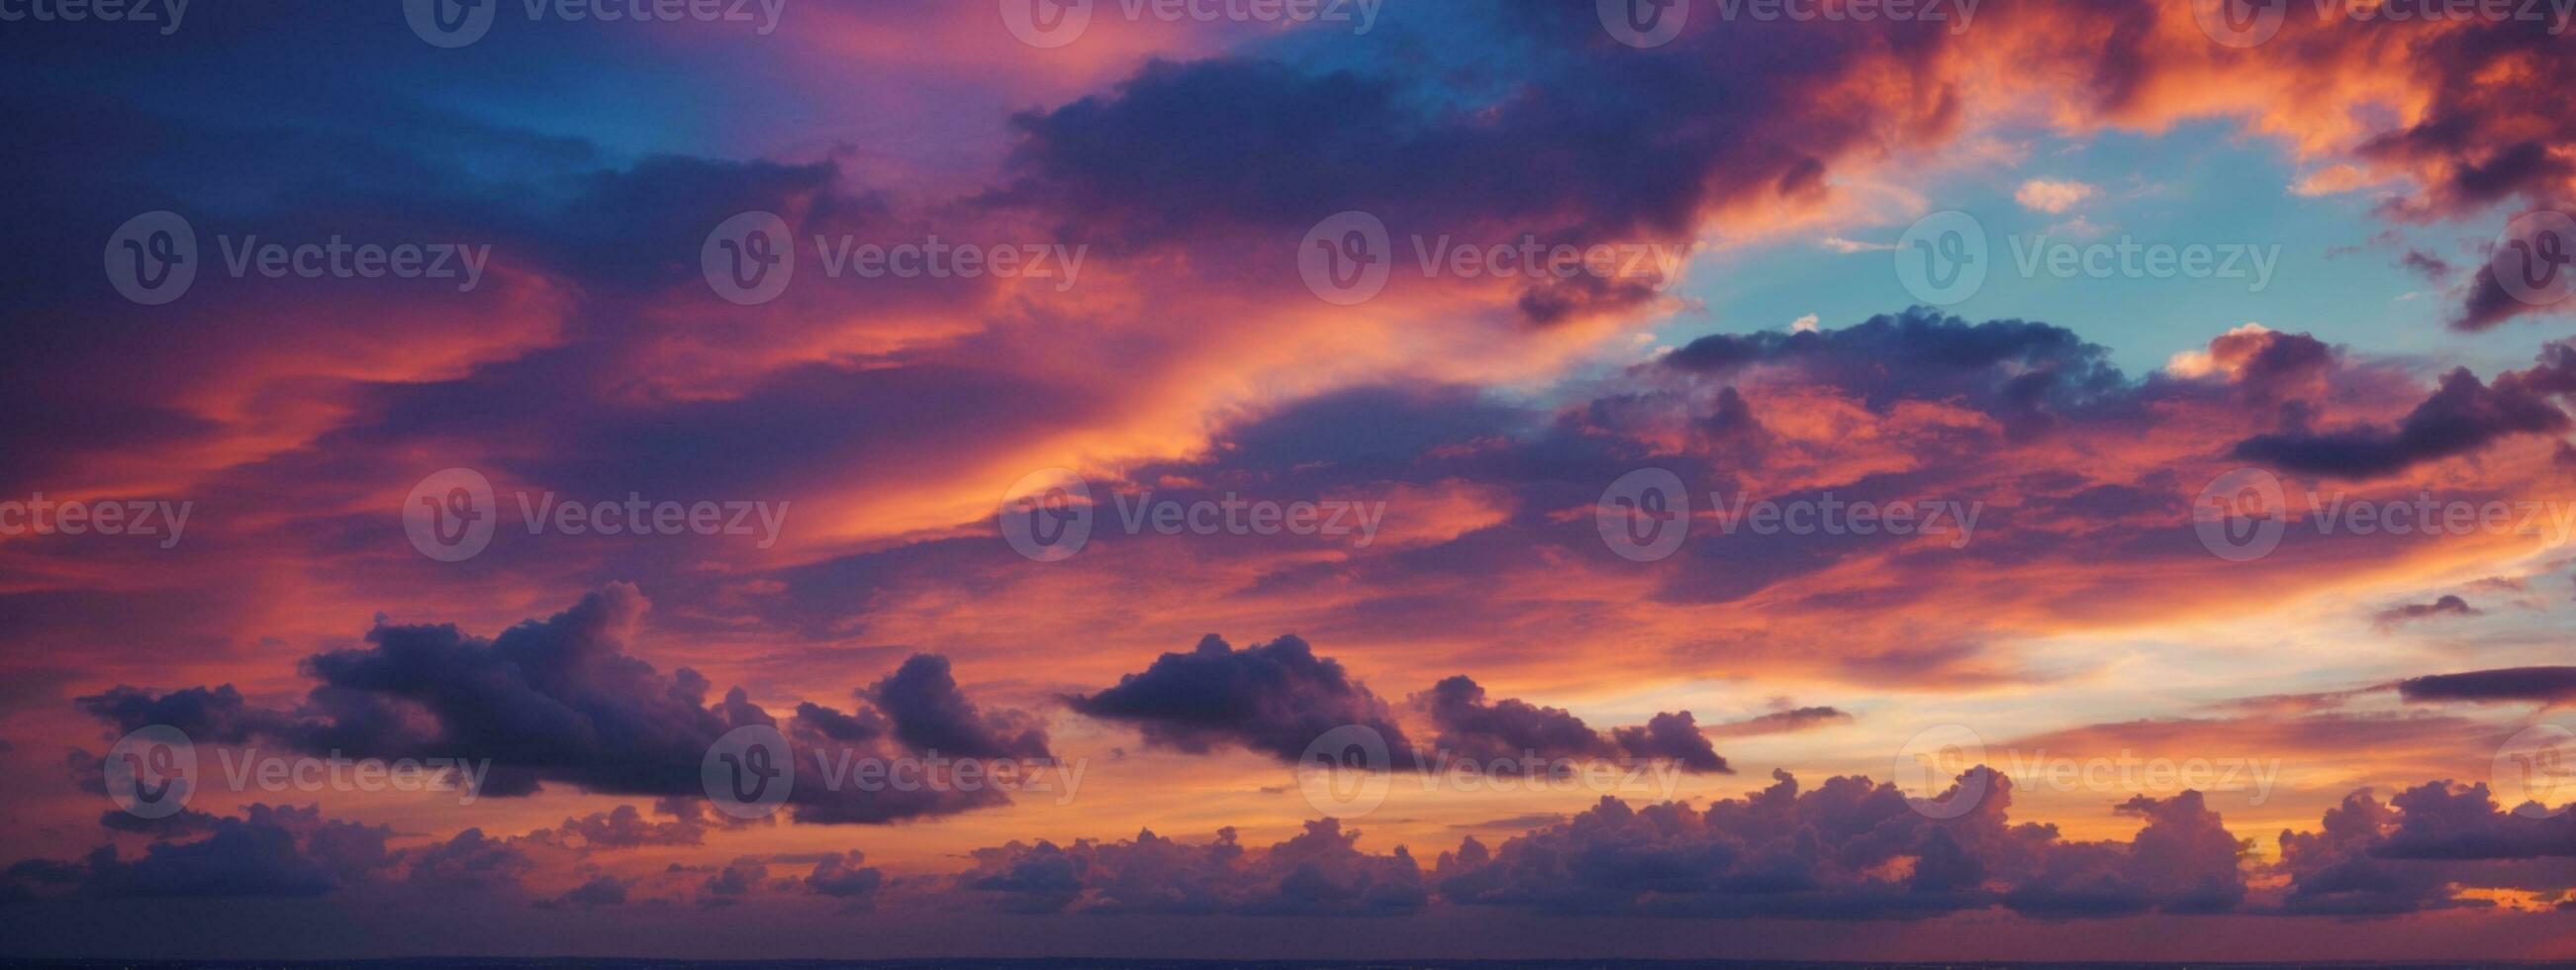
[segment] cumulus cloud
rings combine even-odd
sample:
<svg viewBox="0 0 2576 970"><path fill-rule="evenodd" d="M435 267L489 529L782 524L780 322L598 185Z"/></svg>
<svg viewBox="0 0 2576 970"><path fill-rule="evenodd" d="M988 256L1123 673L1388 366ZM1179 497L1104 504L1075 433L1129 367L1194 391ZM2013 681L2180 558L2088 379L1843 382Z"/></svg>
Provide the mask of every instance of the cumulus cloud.
<svg viewBox="0 0 2576 970"><path fill-rule="evenodd" d="M1209 634L1189 653L1163 653L1143 672L1123 676L1117 685L1095 693L1068 698L1071 708L1085 716L1137 726L1150 744L1201 754L1231 745L1292 763L1302 757L1309 745L1335 728L1353 724L1376 730L1387 742L1396 767L1412 766L1412 750L1388 705L1331 659L1318 657L1305 641L1292 635L1237 651L1222 638Z"/></svg>
<svg viewBox="0 0 2576 970"><path fill-rule="evenodd" d="M2078 180L2035 178L2023 182L2014 194L2015 200L2027 209L2053 214L2062 214L2099 193L2096 187Z"/></svg>
<svg viewBox="0 0 2576 970"><path fill-rule="evenodd" d="M450 758L491 762L482 797L525 796L551 781L603 793L691 799L703 796L702 761L713 741L736 727L779 724L738 687L710 702L711 683L688 667L666 675L627 652L648 604L633 585L612 583L545 621L526 621L486 640L449 625L379 626L367 633L368 647L313 655L302 668L319 683L293 713L248 709L236 690L193 688L159 695L127 686L79 700L82 709L125 730L165 722L222 743L265 740L308 752L383 759ZM923 654L860 695L884 707L846 714L806 702L788 728L799 755L820 749L879 759L939 753L948 758L1048 758L1045 735L1025 713L981 710L958 691L946 659ZM1007 796L993 786L959 786L937 779L905 790L802 784L790 796L798 820L822 823L880 823L1007 803ZM600 847L624 847L636 839L685 843L700 829L693 809L670 808L678 820L648 825L631 809L566 824L566 833L602 839Z"/></svg>
<svg viewBox="0 0 2576 970"><path fill-rule="evenodd" d="M1484 688L1462 674L1448 678L1414 699L1430 716L1439 733L1433 742L1442 753L1493 764L1513 764L1515 759L1609 759L1621 756L1670 761L1691 771L1724 772L1728 770L1689 712L1657 714L1647 725L1615 728L1608 736L1594 730L1569 712L1510 698L1488 702Z"/></svg>
<svg viewBox="0 0 2576 970"><path fill-rule="evenodd" d="M1025 913L1086 912L1094 913L1392 915L1417 911L1431 900L1421 869L1401 845L1382 856L1358 850L1359 830L1345 831L1335 819L1307 822L1302 833L1261 850L1241 845L1234 828L1221 829L1209 843L1185 844L1144 831L1133 839L1104 842L1083 839L1065 847L1046 841L1012 844L975 851L973 868L956 879L958 889L999 909Z"/></svg>
<svg viewBox="0 0 2576 970"><path fill-rule="evenodd" d="M1435 873L1443 897L1470 905L1520 905L1562 912L1724 916L1787 916L1830 919L1917 918L2000 905L2026 914L2060 917L2224 910L2246 893L2237 844L2194 792L2165 799L2136 798L2121 808L2147 821L2131 842L2066 842L2050 826L2010 823L2011 779L1981 767L1961 776L1934 811L1921 811L1893 786L1842 776L1804 793L1791 775L1775 773L1772 787L1698 811L1677 802L1635 808L1611 798L1564 823L1532 831L1489 849L1474 838L1441 857ZM1960 798L1972 799L1956 812L1948 807Z"/></svg>

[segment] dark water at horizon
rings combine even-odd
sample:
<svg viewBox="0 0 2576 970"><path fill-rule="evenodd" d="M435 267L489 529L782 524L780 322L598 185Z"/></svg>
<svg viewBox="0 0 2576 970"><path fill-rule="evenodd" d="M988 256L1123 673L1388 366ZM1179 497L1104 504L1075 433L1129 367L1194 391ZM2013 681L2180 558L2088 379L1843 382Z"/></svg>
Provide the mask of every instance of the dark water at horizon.
<svg viewBox="0 0 2576 970"><path fill-rule="evenodd" d="M2048 967L2099 970L2324 970L2331 968L2477 970L2529 970L2560 967L2576 969L2576 963L2467 961L2459 962L1908 962L1576 960L1501 961L1293 961L1126 960L1093 958L1039 959L851 960L718 960L459 957L327 961L42 960L16 961L0 958L0 965L78 970L300 970L347 967L383 970L678 970L704 967L725 970L1741 970L1778 968L1828 970L2043 970Z"/></svg>

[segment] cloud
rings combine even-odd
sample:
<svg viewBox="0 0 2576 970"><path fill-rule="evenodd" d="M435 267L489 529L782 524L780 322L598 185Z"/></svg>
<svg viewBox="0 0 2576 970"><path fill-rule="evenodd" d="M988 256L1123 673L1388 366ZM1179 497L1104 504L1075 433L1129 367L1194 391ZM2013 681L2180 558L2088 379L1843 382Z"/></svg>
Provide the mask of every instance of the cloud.
<svg viewBox="0 0 2576 970"><path fill-rule="evenodd" d="M1263 849L1243 846L1232 828L1221 829L1211 842L1191 846L1142 831L1134 839L1103 842L1080 840L1067 847L1044 841L976 850L973 869L957 877L956 886L967 896L1008 912L1312 915L1395 915L1416 912L1431 901L1422 872L1402 846L1385 855L1372 855L1355 848L1361 832L1344 830L1336 819L1306 822L1302 833Z"/></svg>
<svg viewBox="0 0 2576 970"><path fill-rule="evenodd" d="M2402 699L2419 702L2460 701L2488 703L2497 702L2538 702L2551 705L2576 701L2576 666L2537 666L2484 670L2401 679L2397 685Z"/></svg>
<svg viewBox="0 0 2576 970"><path fill-rule="evenodd" d="M1525 757L1548 761L1610 759L1625 755L1633 758L1670 761L1690 771L1723 773L1729 770L1687 712L1658 714L1643 726L1615 728L1607 737L1567 711L1508 698L1488 703L1485 690L1468 677L1461 675L1444 679L1412 700L1427 711L1439 733L1433 742L1441 753L1495 765L1509 765Z"/></svg>
<svg viewBox="0 0 2576 970"><path fill-rule="evenodd" d="M1332 729L1351 724L1372 728L1386 739L1396 767L1411 767L1413 755L1388 706L1330 658L1318 658L1306 642L1292 635L1237 651L1223 639L1209 634L1189 653L1163 653L1144 672L1124 675L1116 686L1091 694L1067 698L1072 709L1089 717L1137 726L1150 744L1202 755L1223 746L1237 746L1293 764L1309 746Z"/></svg>
<svg viewBox="0 0 2576 970"><path fill-rule="evenodd" d="M2492 388L2462 367L2444 375L2437 390L2394 426L2365 426L2326 432L2297 431L2262 434L2238 442L2229 453L2236 458L2265 462L2290 471L2362 479L2393 475L2420 464L2470 453L2512 436L2563 433L2572 425L2566 414L2508 372Z"/></svg>
<svg viewBox="0 0 2576 970"><path fill-rule="evenodd" d="M2376 622L2382 626L2390 626L2411 621L2445 616L2470 617L2482 615L2482 611L2470 607L2464 599L2456 595L2444 595L2430 603L2404 604L2379 612L2376 616Z"/></svg>
<svg viewBox="0 0 2576 970"><path fill-rule="evenodd" d="M2036 178L2025 181L2014 193L2015 200L2024 207L2036 211L2054 214L2062 214L2096 195L2099 190L2094 186L2077 180Z"/></svg>
<svg viewBox="0 0 2576 970"><path fill-rule="evenodd" d="M2054 917L2109 916L2151 911L2196 912L2231 909L2246 893L2237 844L2194 792L2162 800L2139 797L2121 808L2148 821L2132 842L2061 842L2052 827L2010 824L2011 780L1981 766L1962 776L1943 799L1972 798L1965 811L1920 811L1892 786L1841 776L1805 793L1787 773L1775 773L1773 786L1741 798L1716 801L1704 813L1677 802L1634 808L1611 797L1567 822L1519 835L1490 850L1474 838L1441 857L1434 874L1443 897L1468 905L1516 905L1568 913L1855 919L1920 918L1999 905L2030 915Z"/></svg>
<svg viewBox="0 0 2576 970"><path fill-rule="evenodd" d="M913 750L967 758L1049 758L1046 735L1031 719L1014 714L989 715L978 710L957 688L947 658L931 655L915 655L865 694L892 720L894 737ZM846 723L834 720L832 728L847 731Z"/></svg>
<svg viewBox="0 0 2576 970"><path fill-rule="evenodd" d="M1722 737L1754 736L1805 731L1829 725L1852 723L1854 717L1831 706L1810 706L1771 712L1741 721L1714 725L1705 729L1707 733Z"/></svg>
<svg viewBox="0 0 2576 970"><path fill-rule="evenodd" d="M586 594L573 608L542 621L526 621L486 640L449 625L378 626L367 634L368 647L321 653L301 666L318 684L294 714L246 708L236 690L193 688L159 695L126 686L78 701L83 710L129 731L148 723L169 723L227 744L266 740L309 753L384 759L448 758L491 762L481 797L533 795L545 782L570 784L591 792L693 800L703 796L702 759L715 740L736 727L779 723L738 687L710 704L710 682L687 667L666 676L626 651L649 604L633 586L620 583ZM946 659L922 654L865 693L888 708L845 714L805 702L788 732L800 758L817 749L880 759L940 753L947 758L1048 758L1044 735L1024 713L982 711L958 692ZM1007 803L1008 797L992 786L956 786L936 779L911 789L799 785L789 799L802 822L874 824ZM672 808L680 821L647 826L631 814L568 821L567 833L603 839L602 847L624 847L627 839L688 840L697 827L692 810Z"/></svg>

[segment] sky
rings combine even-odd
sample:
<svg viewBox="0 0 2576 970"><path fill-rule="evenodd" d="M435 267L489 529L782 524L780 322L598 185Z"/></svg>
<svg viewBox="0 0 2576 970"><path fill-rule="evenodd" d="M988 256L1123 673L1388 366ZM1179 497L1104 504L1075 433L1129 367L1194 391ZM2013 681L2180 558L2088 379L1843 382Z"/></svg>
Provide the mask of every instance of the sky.
<svg viewBox="0 0 2576 970"><path fill-rule="evenodd" d="M2568 5L2309 0L1651 0L1504 4L1438 0L706 0L0 3L0 106L18 139L0 212L0 833L0 956L355 958L400 956L2008 959L2576 959L2576 492L2576 116Z"/></svg>

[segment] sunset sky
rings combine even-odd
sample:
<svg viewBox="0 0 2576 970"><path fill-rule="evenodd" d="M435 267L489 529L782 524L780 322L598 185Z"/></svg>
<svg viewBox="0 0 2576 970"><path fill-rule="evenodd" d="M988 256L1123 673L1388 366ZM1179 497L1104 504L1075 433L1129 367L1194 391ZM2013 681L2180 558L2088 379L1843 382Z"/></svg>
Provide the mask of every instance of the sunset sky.
<svg viewBox="0 0 2576 970"><path fill-rule="evenodd" d="M230 4L0 0L0 99L16 141L0 211L0 871L0 956L391 957L399 956L2081 959L2576 958L2576 340L2576 3L2385 0L1190 0L359 0Z"/></svg>

